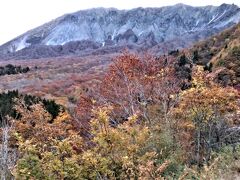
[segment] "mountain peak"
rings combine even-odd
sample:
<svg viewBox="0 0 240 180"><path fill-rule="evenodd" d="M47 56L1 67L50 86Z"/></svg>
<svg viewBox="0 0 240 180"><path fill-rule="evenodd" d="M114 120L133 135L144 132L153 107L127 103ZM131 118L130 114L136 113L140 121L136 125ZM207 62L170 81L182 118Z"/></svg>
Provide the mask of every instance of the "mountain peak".
<svg viewBox="0 0 240 180"><path fill-rule="evenodd" d="M230 6L235 7L239 7L233 3L231 4L224 3L219 6L221 7L228 7Z"/></svg>
<svg viewBox="0 0 240 180"><path fill-rule="evenodd" d="M222 4L221 6L217 7L212 6L198 7L192 7L181 3L173 6L158 8L137 8L129 10L119 10L115 8L97 8L79 11L71 14L67 14L28 32L9 42L0 47L0 54L5 54L13 53L27 47L36 46L50 46L63 45L69 42L76 41L92 41L93 43L102 44L108 46L126 46L130 44L138 47L146 46L145 42L154 42L147 45L153 45L170 42L176 42L177 45L173 45L173 48L179 48L186 47L197 41L227 28L240 21L240 9L235 5Z"/></svg>
<svg viewBox="0 0 240 180"><path fill-rule="evenodd" d="M183 7L190 6L183 3L178 3L173 6L176 6Z"/></svg>

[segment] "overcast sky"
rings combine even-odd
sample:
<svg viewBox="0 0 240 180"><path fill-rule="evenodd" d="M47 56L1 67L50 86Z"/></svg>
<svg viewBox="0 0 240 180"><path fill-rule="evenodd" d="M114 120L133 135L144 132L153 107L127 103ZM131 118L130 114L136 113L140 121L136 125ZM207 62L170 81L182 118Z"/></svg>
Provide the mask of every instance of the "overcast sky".
<svg viewBox="0 0 240 180"><path fill-rule="evenodd" d="M53 19L66 13L74 12L82 9L86 9L96 7L114 7L120 9L129 9L137 7L158 7L177 4L178 3L182 3L195 6L214 5L219 5L223 3L234 4L240 5L240 0L0 0L0 45L27 31Z"/></svg>

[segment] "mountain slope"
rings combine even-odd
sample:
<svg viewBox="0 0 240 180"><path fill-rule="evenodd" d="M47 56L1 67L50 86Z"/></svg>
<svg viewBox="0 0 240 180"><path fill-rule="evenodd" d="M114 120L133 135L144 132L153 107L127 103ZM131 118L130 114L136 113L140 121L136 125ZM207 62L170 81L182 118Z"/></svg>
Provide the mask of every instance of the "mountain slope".
<svg viewBox="0 0 240 180"><path fill-rule="evenodd" d="M222 83L225 85L229 85L240 86L240 24L238 24L229 29L224 31L219 34L212 37L204 41L200 42L193 46L191 51L194 57L195 63L199 64L206 65L206 68L213 72L212 75L214 75L217 81Z"/></svg>
<svg viewBox="0 0 240 180"><path fill-rule="evenodd" d="M23 54L27 54L25 58L34 51L36 58L41 57L43 49L49 48L55 52L50 53L48 57L63 55L68 55L72 51L75 53L76 49L66 53L65 49L69 49L69 42L76 41L87 41L92 43L81 43L81 54L86 54L85 49L89 49L93 51L104 48L108 50L111 47L133 46L133 49L148 49L153 47L153 51L157 52L162 51L162 46L169 46L170 49L182 48L187 47L198 40L203 39L223 30L239 22L240 22L240 9L235 5L231 5L223 4L218 7L213 6L199 7L193 7L182 4L176 4L178 5L159 8L138 8L130 10L119 10L111 8L109 9L101 8L85 10L70 14L65 15L30 31L1 46L0 49L1 58L13 58L21 56ZM29 49L19 54L17 52L28 47ZM57 49L51 46L59 46Z"/></svg>

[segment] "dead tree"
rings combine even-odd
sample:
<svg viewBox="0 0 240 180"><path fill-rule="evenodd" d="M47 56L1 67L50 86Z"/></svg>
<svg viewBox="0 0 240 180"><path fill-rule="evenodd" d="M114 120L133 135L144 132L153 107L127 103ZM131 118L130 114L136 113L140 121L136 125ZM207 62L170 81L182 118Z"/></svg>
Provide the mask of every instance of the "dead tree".
<svg viewBox="0 0 240 180"><path fill-rule="evenodd" d="M1 122L2 137L1 141L0 152L0 174L1 180L6 180L13 179L13 177L10 171L10 170L15 164L16 159L16 155L15 151L9 148L9 146L10 132L11 132L13 127L12 125L5 117L1 116L2 121Z"/></svg>

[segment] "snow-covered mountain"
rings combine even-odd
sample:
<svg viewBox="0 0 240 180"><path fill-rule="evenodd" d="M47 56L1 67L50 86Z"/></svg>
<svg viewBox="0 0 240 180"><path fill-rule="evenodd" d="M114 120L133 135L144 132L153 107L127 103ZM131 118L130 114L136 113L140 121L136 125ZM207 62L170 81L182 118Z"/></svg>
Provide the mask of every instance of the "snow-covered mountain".
<svg viewBox="0 0 240 180"><path fill-rule="evenodd" d="M0 54L7 56L10 54L19 54L19 51L25 49L23 52L49 47L53 48L51 51L62 54L66 54L66 48L69 49L69 44L79 51L83 51L90 48L95 50L108 47L111 48L121 46L129 46L150 48L159 47L168 47L171 49L187 47L198 40L206 38L235 24L240 22L240 8L235 5L222 4L221 6L192 7L184 4L177 4L177 5L158 8L138 8L130 10L119 10L112 8L107 9L103 8L99 8L79 11L71 14L67 14L41 26L29 31L5 44L0 47ZM73 46L73 41L79 42ZM79 49L79 43L81 48Z"/></svg>

